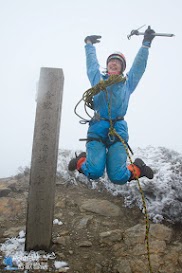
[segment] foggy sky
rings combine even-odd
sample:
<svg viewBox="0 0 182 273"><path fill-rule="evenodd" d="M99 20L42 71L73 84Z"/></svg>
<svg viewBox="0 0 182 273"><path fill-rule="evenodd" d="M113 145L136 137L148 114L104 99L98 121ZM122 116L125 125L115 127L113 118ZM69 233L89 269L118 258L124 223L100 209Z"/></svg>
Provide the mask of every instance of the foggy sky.
<svg viewBox="0 0 182 273"><path fill-rule="evenodd" d="M26 166L30 164L36 106L35 97L41 67L54 67L63 69L65 78L62 115L59 147L69 149L85 149L85 142L79 142L79 138L85 138L88 125L79 125L79 119L74 113L74 107L81 97L83 92L91 87L86 74L84 39L87 35L97 34L102 36L101 43L96 45L98 58L101 68L105 67L107 56L115 51L122 51L127 61L126 73L130 68L135 56L141 45L142 41L142 36L134 36L128 41L127 36L131 30L146 24L142 31L149 25L157 32L175 33L175 38L165 38L159 37L154 39L151 46L147 68L143 77L131 98L126 118L129 129L129 143L131 147L164 146L182 152L181 141L182 137L181 120L182 112L181 103L182 99L181 84L181 56L182 40L181 27L182 23L181 14L182 4L180 0L171 1L157 0L148 2L144 0L138 1L132 0L124 1L116 0L107 2L93 0L88 2L83 0L72 1L68 0L40 0L36 1L10 0L4 1L0 0L1 7L0 12L0 23L1 43L0 58L1 62L0 71L1 94L0 107L1 126L0 139L0 177L15 175L19 166ZM80 113L84 115L82 107L80 107Z"/></svg>

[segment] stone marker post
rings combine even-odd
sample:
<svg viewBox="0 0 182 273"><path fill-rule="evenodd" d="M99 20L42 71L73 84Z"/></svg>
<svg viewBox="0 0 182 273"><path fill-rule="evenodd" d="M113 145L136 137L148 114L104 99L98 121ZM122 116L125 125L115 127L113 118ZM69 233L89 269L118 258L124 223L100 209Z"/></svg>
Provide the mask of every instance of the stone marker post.
<svg viewBox="0 0 182 273"><path fill-rule="evenodd" d="M27 213L26 236L25 251L35 250L42 250L49 251L51 245L54 208L55 188L59 139L60 124L62 101L64 77L62 69L54 68L44 68L46 67L42 68L41 67L38 91L36 115L35 123L33 144L30 176L30 180Z"/></svg>

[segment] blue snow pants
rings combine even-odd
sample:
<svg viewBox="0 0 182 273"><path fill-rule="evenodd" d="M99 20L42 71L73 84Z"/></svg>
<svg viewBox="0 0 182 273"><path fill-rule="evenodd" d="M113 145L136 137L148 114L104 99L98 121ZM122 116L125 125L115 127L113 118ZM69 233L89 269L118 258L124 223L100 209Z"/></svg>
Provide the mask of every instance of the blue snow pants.
<svg viewBox="0 0 182 273"><path fill-rule="evenodd" d="M112 183L117 184L125 184L129 179L132 173L127 169L126 165L127 155L125 148L121 141L115 138L111 141L108 135L110 126L110 122L102 120L100 121L91 121L88 131L87 137L91 140L87 142L86 147L87 152L86 161L82 164L81 169L84 175L91 179L97 179L103 175L106 167L106 170L109 178ZM126 143L128 140L128 133L127 126L126 122L123 120L115 122L114 127L116 131L124 140Z"/></svg>

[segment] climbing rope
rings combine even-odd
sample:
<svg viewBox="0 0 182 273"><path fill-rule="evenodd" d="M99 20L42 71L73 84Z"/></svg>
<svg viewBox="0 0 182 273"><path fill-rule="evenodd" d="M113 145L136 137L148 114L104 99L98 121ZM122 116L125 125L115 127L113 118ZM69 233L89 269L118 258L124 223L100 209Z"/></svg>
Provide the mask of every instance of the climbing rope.
<svg viewBox="0 0 182 273"><path fill-rule="evenodd" d="M142 199L143 209L144 207L145 223L146 227L145 238L147 251L147 255L150 273L153 273L151 263L150 254L149 237L149 233L150 227L148 214L147 209L147 207L143 190L142 189L139 179L136 175L135 169L133 165L134 165L130 155L129 152L128 148L125 142L120 135L116 132L114 128L110 128L109 133L109 134L117 137L122 143L125 149L130 162L133 167L133 169L137 182L138 186Z"/></svg>
<svg viewBox="0 0 182 273"><path fill-rule="evenodd" d="M91 118L92 118L87 111L86 107L88 107L93 110L93 97L101 91L107 92L106 93L106 97L108 105L108 113L110 125L109 131L108 135L111 140L114 136L118 138L121 142L123 145L125 149L130 162L133 167L134 174L136 178L139 190L141 195L143 207L144 209L145 221L146 229L145 238L147 250L147 254L149 269L149 273L153 273L151 263L150 255L149 236L149 231L150 227L149 220L145 198L139 179L136 174L133 162L131 156L130 156L128 147L126 143L123 139L116 131L114 128L113 123L111 116L111 110L108 93L107 87L113 84L120 82L123 82L127 79L121 75L112 75L106 80L101 80L98 84L84 92L84 93L81 99L76 105L74 111L76 115L82 119L82 120L87 122L87 120L80 116L76 111L77 108L81 101L84 101L84 106L86 114Z"/></svg>
<svg viewBox="0 0 182 273"><path fill-rule="evenodd" d="M150 254L149 237L149 233L150 227L148 214L147 209L147 207L143 190L142 189L139 179L136 174L133 162L131 157L129 153L129 150L124 140L116 131L113 125L113 123L111 117L111 108L110 106L108 93L107 89L105 89L107 102L108 102L108 112L110 124L109 132L108 135L111 136L116 136L122 143L125 149L130 162L133 167L134 174L136 178L138 186L142 199L143 209L144 207L145 223L146 227L145 238L147 251L147 255L149 268L149 273L153 273L151 263Z"/></svg>
<svg viewBox="0 0 182 273"><path fill-rule="evenodd" d="M83 120L87 121L87 120L78 114L77 111L76 112L78 105L82 102L80 101L84 101L84 108L87 115L91 118L92 118L89 114L86 108L87 107L88 107L93 110L93 96L97 95L100 91L104 91L109 86L116 83L123 82L126 80L126 77L124 77L121 75L112 75L106 80L101 80L98 84L84 92L82 97L78 103L76 105L74 109L74 113L80 118Z"/></svg>

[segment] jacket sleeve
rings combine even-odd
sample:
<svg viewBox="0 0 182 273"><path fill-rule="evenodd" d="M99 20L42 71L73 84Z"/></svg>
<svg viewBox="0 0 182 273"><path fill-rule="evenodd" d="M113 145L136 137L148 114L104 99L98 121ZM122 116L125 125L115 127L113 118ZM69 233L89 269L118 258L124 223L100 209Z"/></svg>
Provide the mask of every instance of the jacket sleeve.
<svg viewBox="0 0 182 273"><path fill-rule="evenodd" d="M85 45L86 57L86 61L87 75L91 84L91 86L98 84L101 78L101 74L99 69L99 65L96 54L96 48L91 44L87 44Z"/></svg>
<svg viewBox="0 0 182 273"><path fill-rule="evenodd" d="M148 57L149 51L148 47L146 47L142 46L139 50L136 56L132 66L130 70L127 75L127 80L126 85L127 83L130 93L130 94L134 91L140 80L146 68Z"/></svg>

